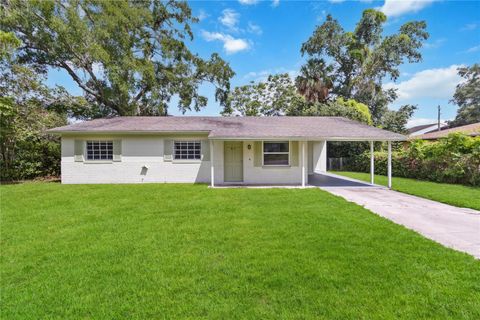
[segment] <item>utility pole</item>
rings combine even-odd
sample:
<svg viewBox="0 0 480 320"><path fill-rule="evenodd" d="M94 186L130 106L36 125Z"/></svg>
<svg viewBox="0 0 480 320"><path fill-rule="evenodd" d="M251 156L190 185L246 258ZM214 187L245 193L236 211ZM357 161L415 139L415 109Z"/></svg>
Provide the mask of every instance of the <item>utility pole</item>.
<svg viewBox="0 0 480 320"><path fill-rule="evenodd" d="M440 123L441 119L440 121L441 113L441 107L442 106L438 105L438 127L437 131L440 131L441 129L441 125Z"/></svg>

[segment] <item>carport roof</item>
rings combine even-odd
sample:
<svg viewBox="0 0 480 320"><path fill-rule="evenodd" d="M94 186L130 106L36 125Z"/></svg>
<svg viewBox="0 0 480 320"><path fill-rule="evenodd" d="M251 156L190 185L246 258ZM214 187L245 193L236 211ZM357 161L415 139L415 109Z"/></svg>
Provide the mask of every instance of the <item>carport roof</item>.
<svg viewBox="0 0 480 320"><path fill-rule="evenodd" d="M118 134L123 133L181 133L206 132L210 139L244 139L248 140L261 139L298 139L350 141L365 141L369 140L380 141L397 141L406 140L406 136L367 125L341 117L293 117L287 116L265 117L214 117L180 116L178 117L120 117L97 119L56 128L49 130L50 133L69 134L102 133Z"/></svg>

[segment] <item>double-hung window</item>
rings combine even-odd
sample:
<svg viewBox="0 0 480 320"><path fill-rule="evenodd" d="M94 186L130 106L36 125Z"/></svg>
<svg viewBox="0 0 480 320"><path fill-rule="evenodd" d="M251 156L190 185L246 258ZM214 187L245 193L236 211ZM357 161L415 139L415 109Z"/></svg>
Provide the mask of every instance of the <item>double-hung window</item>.
<svg viewBox="0 0 480 320"><path fill-rule="evenodd" d="M113 160L113 141L87 141L86 144L86 159L89 160Z"/></svg>
<svg viewBox="0 0 480 320"><path fill-rule="evenodd" d="M201 160L201 142L199 141L175 141L174 144L174 160Z"/></svg>
<svg viewBox="0 0 480 320"><path fill-rule="evenodd" d="M263 166L289 166L289 141L279 141L281 142L273 141L271 142L265 141L263 143Z"/></svg>

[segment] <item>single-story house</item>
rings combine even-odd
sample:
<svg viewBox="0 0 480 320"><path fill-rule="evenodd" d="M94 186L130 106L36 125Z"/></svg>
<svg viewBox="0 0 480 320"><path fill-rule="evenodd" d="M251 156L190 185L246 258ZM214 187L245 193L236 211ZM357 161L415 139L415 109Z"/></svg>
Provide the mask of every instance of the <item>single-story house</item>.
<svg viewBox="0 0 480 320"><path fill-rule="evenodd" d="M469 136L473 137L480 136L480 122L467 125L452 128L444 129L431 132L411 137L413 139L432 140L436 140L447 137L450 133L462 133Z"/></svg>
<svg viewBox="0 0 480 320"><path fill-rule="evenodd" d="M315 172L325 172L327 160L327 141L370 141L372 153L372 170L373 174L373 141L387 141L391 152L391 141L405 141L405 136L339 117L183 117L119 117L87 121L49 130L49 132L61 135L61 181L67 184L92 183L208 183L212 186L233 184L260 185L294 185L307 186L308 175ZM389 169L391 174L391 156Z"/></svg>

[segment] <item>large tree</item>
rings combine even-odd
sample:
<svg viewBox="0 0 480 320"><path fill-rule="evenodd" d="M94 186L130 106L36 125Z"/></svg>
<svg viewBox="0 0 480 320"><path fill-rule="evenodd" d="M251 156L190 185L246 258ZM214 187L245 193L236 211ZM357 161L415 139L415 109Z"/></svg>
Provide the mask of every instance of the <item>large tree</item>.
<svg viewBox="0 0 480 320"><path fill-rule="evenodd" d="M287 115L310 116L338 116L343 117L360 122L370 125L372 125L372 118L368 106L367 106L352 99L346 100L341 97L339 97L334 100L323 103L309 103L301 110L290 110Z"/></svg>
<svg viewBox="0 0 480 320"><path fill-rule="evenodd" d="M394 89L387 90L383 88L383 81L387 77L394 81L400 76L399 66L406 61L412 63L419 62L421 58L420 49L423 43L428 37L425 21L414 21L403 24L400 28L398 33L386 36L383 35L383 29L387 17L381 12L372 9L364 10L362 17L352 32L345 31L337 20L328 15L325 22L316 28L312 36L302 45L301 53L309 58L305 68L321 68L316 73L321 74L324 80L332 83L331 93L335 96L340 96L346 99L354 99L369 106L375 124L380 124L382 116L386 113L388 104L396 99L396 94Z"/></svg>
<svg viewBox="0 0 480 320"><path fill-rule="evenodd" d="M368 124L372 124L371 116L367 106L352 99L346 100L340 97L331 101L319 102L315 99L309 101L301 94L297 90L294 82L288 73L283 74L271 75L265 80L257 83L253 83L235 88L229 95L229 107L224 109L222 114L226 116L279 116L283 115L290 116L340 116Z"/></svg>
<svg viewBox="0 0 480 320"><path fill-rule="evenodd" d="M459 75L465 79L465 81L457 85L452 101L459 106L456 117L453 121L449 124L454 127L480 122L480 64L475 64L469 67L461 67L458 71Z"/></svg>
<svg viewBox="0 0 480 320"><path fill-rule="evenodd" d="M207 60L189 51L186 42L193 40L190 24L198 20L192 16L191 10L185 2L153 0L137 1L132 0L112 1L84 0L5 0L1 6L1 30L13 32L22 43L16 54L19 63L26 64L44 73L50 68L64 69L84 92L87 100L103 115L165 115L172 97L178 95L178 108L183 112L190 109L199 110L207 104L207 98L199 94L199 86L206 81L216 86L216 99L222 104L226 104L229 88L229 80L234 74L229 65L215 53Z"/></svg>
<svg viewBox="0 0 480 320"><path fill-rule="evenodd" d="M406 126L409 120L417 108L417 105L403 105L397 110L387 110L383 116L379 125L381 127L387 130L399 133L406 134L408 133Z"/></svg>
<svg viewBox="0 0 480 320"><path fill-rule="evenodd" d="M304 109L306 105L306 101L302 96L298 94L294 83L289 75L286 73L284 74L270 75L266 80L237 87L230 93L228 100L228 106L223 110L222 115L227 116L235 115L236 116L274 116L283 115L299 111Z"/></svg>
<svg viewBox="0 0 480 320"><path fill-rule="evenodd" d="M78 116L77 112L85 116L85 112L87 103L83 97L71 96L63 87L50 88L44 84L45 77L27 66L15 64L12 58L13 52L21 43L13 34L0 31L0 169L0 180L16 180L48 175L58 175L60 171L60 147L59 138L46 133L46 129L66 124L69 116Z"/></svg>

